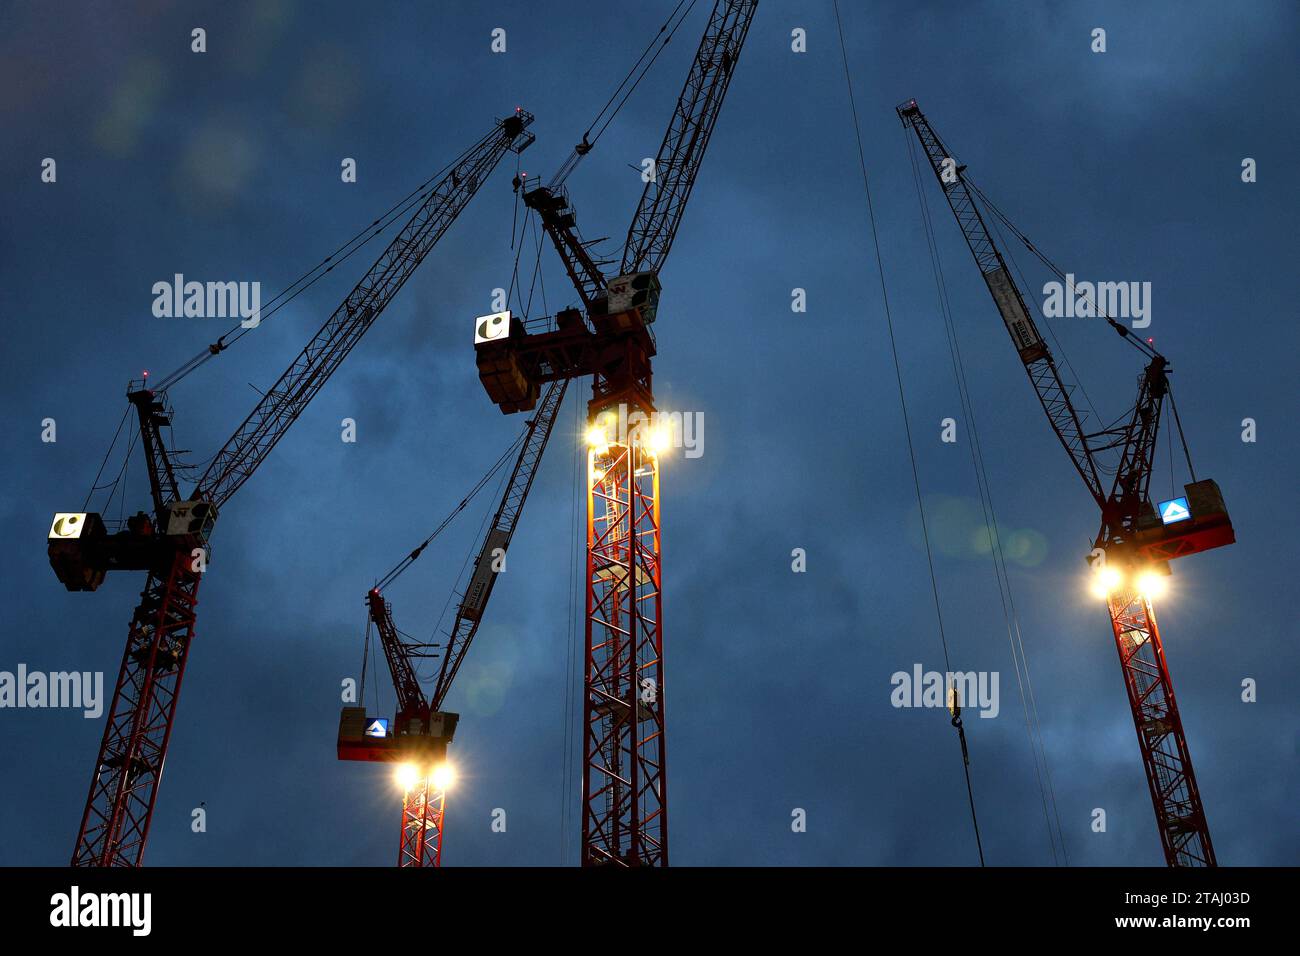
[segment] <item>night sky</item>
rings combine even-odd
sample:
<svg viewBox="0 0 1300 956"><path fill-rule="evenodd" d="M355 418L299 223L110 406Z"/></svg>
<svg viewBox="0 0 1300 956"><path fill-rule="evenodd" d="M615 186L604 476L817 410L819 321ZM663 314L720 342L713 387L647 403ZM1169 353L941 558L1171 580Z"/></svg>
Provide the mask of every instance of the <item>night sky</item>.
<svg viewBox="0 0 1300 956"><path fill-rule="evenodd" d="M940 420L962 417L897 103L914 96L970 175L1045 253L1081 278L1152 283L1152 338L1167 356L1196 471L1223 488L1239 543L1177 563L1159 621L1220 864L1296 864L1298 771L1294 481L1296 306L1297 7L1291 3L843 2L841 7L949 646L955 668L1000 673L1000 715L966 722L984 851L991 865L1052 865L1053 858L964 430L942 443ZM977 864L958 745L945 710L891 707L892 673L943 664L831 3L762 2L663 279L655 372L660 407L703 414L703 455L664 463L665 656L671 856L674 865ZM521 105L538 116L520 168L549 178L674 5L670 3L158 3L8 3L0 7L0 319L3 323L2 670L102 670L109 694L143 573L116 573L97 593L66 593L48 566L44 540L53 512L79 510L123 412L127 380L173 369L228 327L222 319L153 317L151 286L172 277L260 282L267 299ZM524 425L492 408L476 377L470 323L511 278L512 154L219 521L146 862L157 865L393 865L401 801L387 768L335 759L340 682L360 675L367 589L448 513ZM998 517L1069 860L1072 865L1160 865L1160 847L1104 604L1086 593L1085 564L1097 511L1052 434L932 175L926 189ZM576 701L574 535L584 381L571 389L489 612L447 706L463 715L452 751L462 777L448 799L445 865L555 865L578 860L578 763L566 758L566 719ZM69 860L103 724L74 710L0 710L0 863L60 865ZM375 257L361 254L173 390L176 444L200 462L218 448ZM707 14L701 3L569 184L584 234L618 249ZM403 630L429 638L490 503L485 495L387 593ZM1130 407L1142 359L1095 318L1051 325L1104 419ZM576 301L549 246L533 316ZM1161 498L1190 479L1162 437L1152 493ZM1031 304L1051 276L1016 246ZM128 511L148 506L138 450L128 473ZM393 692L370 684L372 712L392 712ZM207 30L207 53L190 52L192 28ZM357 183L341 182L342 158L357 159ZM208 831L191 832L191 810L203 804ZM357 442L340 441L341 419L356 419ZM57 160L57 182L41 182L43 158ZM791 52L793 29L806 29L807 53ZM1090 51L1095 27L1107 30L1107 52ZM1241 181L1245 157L1257 160L1258 182ZM530 231L522 251L526 279L536 250ZM794 548L806 550L807 573L791 572ZM506 833L491 831L493 808L507 811ZM506 53L489 49L496 27L506 29ZM806 290L807 312L791 311L794 288Z"/></svg>

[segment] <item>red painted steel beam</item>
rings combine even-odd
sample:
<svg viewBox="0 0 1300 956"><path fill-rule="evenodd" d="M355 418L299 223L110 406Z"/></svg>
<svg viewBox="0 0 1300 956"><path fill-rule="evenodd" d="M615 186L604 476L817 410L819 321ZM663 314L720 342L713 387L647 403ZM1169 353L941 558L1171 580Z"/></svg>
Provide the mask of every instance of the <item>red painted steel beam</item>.
<svg viewBox="0 0 1300 956"><path fill-rule="evenodd" d="M151 572L133 618L71 863L75 866L140 866L161 777L181 684L194 635L195 611L200 574L194 571L190 552L176 551L165 573Z"/></svg>
<svg viewBox="0 0 1300 956"><path fill-rule="evenodd" d="M1128 588L1114 593L1109 600L1110 617L1157 821L1163 853L1169 866L1217 866L1216 859L1166 661L1154 610L1149 599Z"/></svg>

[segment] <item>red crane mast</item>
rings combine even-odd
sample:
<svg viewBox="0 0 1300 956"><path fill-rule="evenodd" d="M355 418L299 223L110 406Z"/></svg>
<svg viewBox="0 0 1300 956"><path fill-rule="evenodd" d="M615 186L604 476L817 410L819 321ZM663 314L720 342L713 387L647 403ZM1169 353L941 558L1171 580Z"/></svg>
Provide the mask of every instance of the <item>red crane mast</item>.
<svg viewBox="0 0 1300 956"><path fill-rule="evenodd" d="M476 359L484 389L505 414L533 408L543 384L591 374L593 394L588 406L584 691L582 864L667 865L668 845L664 697L659 452L650 422L655 414L651 362L657 348L651 328L657 314L662 269L683 215L758 3L754 0L716 0L628 232L618 276L606 281L576 233L567 193L555 185L526 191L525 202L538 213L583 301L584 311L568 309L530 327L507 312L476 319ZM626 434L615 434L614 422L644 422Z"/></svg>
<svg viewBox="0 0 1300 956"><path fill-rule="evenodd" d="M652 331L659 295L658 274L672 245L757 3L717 0L629 230L618 277L608 280L577 230L576 215L562 180L593 147L586 138L550 185L523 189L523 197L555 247L582 305L529 323L505 311L475 319L476 360L485 389L504 414L537 409L496 515L483 540L445 650L428 707L436 716L477 629L494 583L492 555L504 551L518 519L570 379L592 375L594 396L587 409L591 435L587 474L587 570L582 864L667 865L667 832L659 551L658 454L645 433L607 437L609 421L654 414L650 361L657 349ZM445 793L432 786L427 760L405 793L402 865L438 865ZM345 710L338 755L365 754L358 709L350 719ZM371 591L372 620L394 648L402 644L387 606ZM358 759L402 759L382 748ZM412 829L437 835L420 842L408 836ZM405 671L391 668L396 685L406 680ZM412 801L422 815L412 821Z"/></svg>

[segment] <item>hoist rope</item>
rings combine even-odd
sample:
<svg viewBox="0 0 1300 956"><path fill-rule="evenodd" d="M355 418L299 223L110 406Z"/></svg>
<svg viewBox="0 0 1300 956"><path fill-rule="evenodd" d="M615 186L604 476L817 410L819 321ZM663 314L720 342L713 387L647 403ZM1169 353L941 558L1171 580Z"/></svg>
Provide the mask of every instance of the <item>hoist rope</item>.
<svg viewBox="0 0 1300 956"><path fill-rule="evenodd" d="M349 239L273 297L259 313L261 321L269 318L326 275L388 229L407 212L424 201L430 193L432 184L483 144L481 140L471 146L412 190L367 226L361 228ZM233 326L213 343L156 383L153 390L161 392L176 384L212 358L224 352L251 329L241 323Z"/></svg>
<svg viewBox="0 0 1300 956"><path fill-rule="evenodd" d="M565 849L572 843L575 765L578 732L574 726L580 706L578 699L579 688L585 687L585 675L580 683L578 679L577 618L579 577L578 570L578 553L583 544L580 538L578 512L583 443L575 441L573 445L572 482L570 500L570 556L568 582L568 626L564 689L564 739L562 767L560 865L565 863ZM581 433L582 421L581 402L574 402L574 437ZM581 582L584 590L588 582Z"/></svg>
<svg viewBox="0 0 1300 956"><path fill-rule="evenodd" d="M133 432L127 447L119 477L114 489L115 494L119 489L121 493L119 500L119 524L125 522L126 486L132 452L137 442L138 434ZM112 500L110 496L110 505Z"/></svg>
<svg viewBox="0 0 1300 956"><path fill-rule="evenodd" d="M532 227L536 250L536 254L532 279L530 283L528 299L524 309L524 317L526 321L531 315L531 310L534 292L538 288L540 280L540 289L542 297L542 314L546 315L549 311L546 301L544 285L544 281L541 277L540 261L542 256L543 246L541 235L536 218L530 219Z"/></svg>
<svg viewBox="0 0 1300 956"><path fill-rule="evenodd" d="M1172 384L1166 380L1166 385L1167 393L1174 416L1175 422L1177 428L1188 466L1191 479L1194 484L1197 480L1189 449L1180 419L1174 398L1172 388Z"/></svg>
<svg viewBox="0 0 1300 956"><path fill-rule="evenodd" d="M510 249L514 249L515 245L516 228L518 219L518 209L520 193L525 174L521 175L521 154L516 153L516 169L513 181L513 196Z"/></svg>
<svg viewBox="0 0 1300 956"><path fill-rule="evenodd" d="M527 228L527 223L530 219L530 209L526 208L524 214L524 221L521 225L518 245L515 249L515 255L511 275L511 279L506 296L506 304L508 309L512 296L517 298L521 313L526 313L523 300L522 285L519 279L519 264L524 244L524 234Z"/></svg>
<svg viewBox="0 0 1300 956"><path fill-rule="evenodd" d="M384 711L383 700L383 688L386 684L377 677L373 678L375 686L376 709L379 713ZM377 675L379 670L378 654L381 641L377 640L370 643L371 663L371 669ZM394 688L394 696L396 704L396 691Z"/></svg>
<svg viewBox="0 0 1300 956"><path fill-rule="evenodd" d="M113 481L102 487L110 489L102 507L105 515L109 513L114 498L121 492L119 522L124 521L126 491L123 486L129 471L130 458L139 438L139 433L133 430L127 442L121 466L117 475Z"/></svg>
<svg viewBox="0 0 1300 956"><path fill-rule="evenodd" d="M963 174L963 180L976 194L997 219L1004 223L1020 242L1056 276L1063 282L1063 288L1068 287L1070 292L1076 291L1074 284L1067 279L1066 274L1021 231L1014 223L978 186ZM1133 334L1113 318L1103 312L1093 296L1086 296L1092 303L1095 312L1120 334L1122 338L1149 358L1154 358L1160 353L1152 346Z"/></svg>
<svg viewBox="0 0 1300 956"><path fill-rule="evenodd" d="M834 9L863 185L892 356L915 493L920 520L938 629L945 663L945 673L952 673L939 593L918 471L892 317L889 301L869 179L851 78L838 2L833 0ZM969 756L962 722L959 713L952 716L952 725L957 731L962 754L962 760L972 824L981 867L985 864L969 766Z"/></svg>
<svg viewBox="0 0 1300 956"><path fill-rule="evenodd" d="M1167 430L1167 455L1169 460L1170 482L1170 498L1175 498L1176 476L1176 469L1172 443L1173 435L1172 430ZM1158 440L1153 442L1152 453L1151 468L1154 473L1156 465L1156 459L1158 452Z"/></svg>
<svg viewBox="0 0 1300 956"><path fill-rule="evenodd" d="M444 620L455 599L464 595L460 584L464 580L471 561L481 552L476 549L468 551L457 574L431 631L430 644L438 636ZM495 509L491 505L491 501L500 500L501 496L499 492L506 482L510 480L510 475L503 473L496 486L497 492L489 502L473 538L476 542L485 540L485 529L495 513Z"/></svg>
<svg viewBox="0 0 1300 956"><path fill-rule="evenodd" d="M99 481L116 445L131 409L130 403L128 404L104 458L88 492L83 506L83 510L89 510L89 505L95 491L105 488L116 488L116 481L100 486ZM111 501L111 491L108 501Z"/></svg>
<svg viewBox="0 0 1300 956"><path fill-rule="evenodd" d="M970 455L977 486L1010 649L1012 656L1032 760L1053 859L1059 863L1057 850L1058 842L1067 866L1068 859L1046 752L1019 621L994 506L973 404L956 329L929 205L923 186L921 168L913 138L904 133L938 296L939 307L945 328L964 421L970 436ZM1052 814L1048 814L1049 794ZM1053 813L1057 828L1053 831Z"/></svg>
<svg viewBox="0 0 1300 956"><path fill-rule="evenodd" d="M676 6L643 51L583 134L581 141L561 165L547 187L554 189L561 185L593 147L635 90L693 8L697 0L691 0L679 18L678 13L687 0L679 0ZM587 139L630 79L637 73L640 68L640 73L597 132L594 139ZM642 68L643 62L657 43L658 48ZM678 21L673 24L674 17Z"/></svg>
<svg viewBox="0 0 1300 956"><path fill-rule="evenodd" d="M365 700L365 693L368 658L370 650L370 641L373 622L369 612L367 612L366 619L366 627L360 681L360 689L358 705L364 708Z"/></svg>
<svg viewBox="0 0 1300 956"><path fill-rule="evenodd" d="M479 478L470 491L422 542L376 583L375 587L381 591L390 584L417 560L430 543L440 535L517 452L527 435L527 429L516 437L498 459L483 476Z"/></svg>

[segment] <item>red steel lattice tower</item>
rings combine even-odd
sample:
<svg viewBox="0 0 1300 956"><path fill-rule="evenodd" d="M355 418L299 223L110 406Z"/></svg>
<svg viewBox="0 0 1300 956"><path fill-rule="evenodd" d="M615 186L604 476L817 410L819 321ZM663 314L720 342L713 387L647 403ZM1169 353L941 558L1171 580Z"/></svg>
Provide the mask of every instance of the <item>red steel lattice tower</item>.
<svg viewBox="0 0 1300 956"><path fill-rule="evenodd" d="M80 829L80 833L72 863L79 866L112 866L122 858L139 859L146 841L183 675L194 633L197 592L201 575L193 569L194 559L187 551L177 550L165 574L151 571L131 622L128 639Z"/></svg>
<svg viewBox="0 0 1300 956"><path fill-rule="evenodd" d="M583 864L666 865L668 861L661 614L661 554L658 456L636 436L589 449L588 457L587 528L587 568L583 809Z"/></svg>
<svg viewBox="0 0 1300 956"><path fill-rule="evenodd" d="M1110 616L1159 829L1163 851L1170 866L1217 866L1216 860L1168 670L1154 609L1149 599L1130 588L1120 588L1108 597Z"/></svg>
<svg viewBox="0 0 1300 956"><path fill-rule="evenodd" d="M655 414L651 367L657 346L651 328L656 319L660 292L659 275L670 252L757 6L757 0L715 0L711 13L632 220L616 276L607 280L577 232L574 211L560 174L552 184L524 191L524 203L536 212L561 257L584 307L560 310L553 319L526 324L508 311L476 318L476 360L483 386L504 414L532 410L545 383L592 375L594 395L588 407L588 427L604 433L588 453L587 576L585 601L583 831L580 859L583 865L667 865L666 789L658 451L647 427L635 427L636 416L650 420ZM564 169L591 150L585 139ZM609 435L611 417L619 422L620 434Z"/></svg>
<svg viewBox="0 0 1300 956"><path fill-rule="evenodd" d="M402 823L398 862L398 867L440 866L445 798L446 790L434 788L429 777L424 777L405 790L402 813Z"/></svg>

